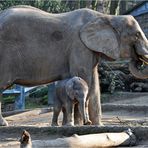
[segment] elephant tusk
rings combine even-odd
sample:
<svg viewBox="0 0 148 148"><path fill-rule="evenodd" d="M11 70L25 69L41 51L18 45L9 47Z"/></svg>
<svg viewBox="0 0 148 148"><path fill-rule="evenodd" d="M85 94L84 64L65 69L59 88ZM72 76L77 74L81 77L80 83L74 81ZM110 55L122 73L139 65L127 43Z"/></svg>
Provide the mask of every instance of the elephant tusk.
<svg viewBox="0 0 148 148"><path fill-rule="evenodd" d="M143 59L148 59L148 55L145 55L141 57L145 58Z"/></svg>
<svg viewBox="0 0 148 148"><path fill-rule="evenodd" d="M138 59L141 60L143 63L144 64L148 65L148 62L141 58Z"/></svg>

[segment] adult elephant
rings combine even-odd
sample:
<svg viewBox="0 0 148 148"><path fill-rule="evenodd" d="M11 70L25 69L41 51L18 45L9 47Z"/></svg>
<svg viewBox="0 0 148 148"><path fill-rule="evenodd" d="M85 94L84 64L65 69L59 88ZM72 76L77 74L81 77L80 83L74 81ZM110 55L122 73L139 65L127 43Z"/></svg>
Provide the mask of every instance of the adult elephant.
<svg viewBox="0 0 148 148"><path fill-rule="evenodd" d="M27 6L16 6L5 10L0 13L0 88L1 92L13 84L19 84L27 86L31 86L48 83L57 80L68 78L74 76L78 76L84 79L88 83L89 89L88 98L89 96L89 109L90 119L93 124L101 124L101 115L100 96L97 66L100 60L104 58L110 60L115 60L119 58L131 58L130 67L131 73L138 78L148 78L148 68L146 64L148 63L148 42L144 34L135 19L131 16L117 16L105 15L89 9L81 9L66 13L58 14L50 14L35 8ZM7 125L7 123L0 114L0 125Z"/></svg>

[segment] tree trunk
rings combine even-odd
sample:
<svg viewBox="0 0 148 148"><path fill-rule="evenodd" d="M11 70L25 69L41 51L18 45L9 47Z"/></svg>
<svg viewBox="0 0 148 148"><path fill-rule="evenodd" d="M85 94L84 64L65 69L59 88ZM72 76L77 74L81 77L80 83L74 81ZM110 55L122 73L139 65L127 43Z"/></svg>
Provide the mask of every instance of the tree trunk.
<svg viewBox="0 0 148 148"><path fill-rule="evenodd" d="M92 0L86 0L85 3L87 8L92 8Z"/></svg>
<svg viewBox="0 0 148 148"><path fill-rule="evenodd" d="M136 139L134 135L133 134L130 129L128 131L119 133L107 133L95 134L81 135L83 136L74 135L70 137L62 138L58 138L54 140L36 140L31 142L27 142L30 144L26 145L27 146L31 148L31 144L32 146L32 148L36 148L51 147L61 147L66 148L64 147L71 148L77 148L75 147L84 148L88 148L105 147L123 146L131 146L135 145L136 141ZM21 144L22 148L24 148L23 145L24 144ZM28 137L28 134L27 135Z"/></svg>
<svg viewBox="0 0 148 148"><path fill-rule="evenodd" d="M96 11L103 13L104 13L104 1L102 0L97 0L96 9Z"/></svg>
<svg viewBox="0 0 148 148"><path fill-rule="evenodd" d="M119 0L111 0L110 9L110 14L115 15L116 13L116 8L117 10Z"/></svg>
<svg viewBox="0 0 148 148"><path fill-rule="evenodd" d="M68 8L69 6L70 10L80 9L78 8L80 8L80 0L63 0L60 2L64 4L65 3Z"/></svg>
<svg viewBox="0 0 148 148"><path fill-rule="evenodd" d="M126 10L126 6L127 2L125 0L121 0L120 3L119 10L119 14L122 15Z"/></svg>

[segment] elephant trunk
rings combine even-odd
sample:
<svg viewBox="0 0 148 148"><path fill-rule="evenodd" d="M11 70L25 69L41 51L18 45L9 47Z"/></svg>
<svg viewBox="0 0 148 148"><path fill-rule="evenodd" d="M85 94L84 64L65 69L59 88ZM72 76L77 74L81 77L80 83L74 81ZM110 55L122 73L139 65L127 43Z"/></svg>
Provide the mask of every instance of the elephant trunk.
<svg viewBox="0 0 148 148"><path fill-rule="evenodd" d="M129 69L133 76L134 76L140 79L147 79L148 77L148 55L140 56L136 55L136 58L131 61L129 65Z"/></svg>
<svg viewBox="0 0 148 148"><path fill-rule="evenodd" d="M87 121L85 120L87 120L86 116L85 105L85 101L83 99L80 103L79 101L79 113L80 111L82 118L83 116L83 123L84 125Z"/></svg>
<svg viewBox="0 0 148 148"><path fill-rule="evenodd" d="M132 61L131 62L129 65L129 69L133 76L134 76L140 79L147 79L148 77L148 65L146 65L141 61L142 62L138 61L134 61L136 60Z"/></svg>
<svg viewBox="0 0 148 148"><path fill-rule="evenodd" d="M140 41L135 44L134 49L135 47L135 52L132 53L132 55L134 58L129 65L129 69L132 74L136 77L140 79L147 79L148 77L148 42L146 38L144 41Z"/></svg>

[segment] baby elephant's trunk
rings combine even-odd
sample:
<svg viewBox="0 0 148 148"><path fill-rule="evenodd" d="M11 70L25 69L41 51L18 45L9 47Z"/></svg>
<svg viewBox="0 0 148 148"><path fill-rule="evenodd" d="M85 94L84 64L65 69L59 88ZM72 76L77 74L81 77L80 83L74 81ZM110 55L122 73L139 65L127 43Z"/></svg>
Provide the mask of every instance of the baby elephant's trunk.
<svg viewBox="0 0 148 148"><path fill-rule="evenodd" d="M79 101L79 113L80 111L82 118L83 116L83 124L86 124L87 122L86 112L85 107L85 101L83 99L80 103Z"/></svg>

